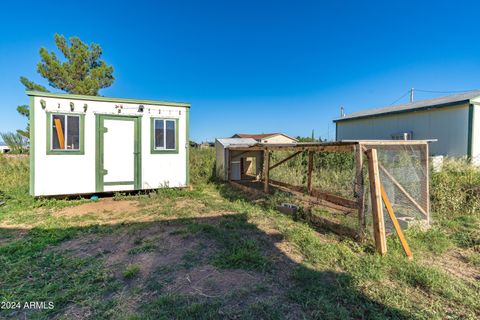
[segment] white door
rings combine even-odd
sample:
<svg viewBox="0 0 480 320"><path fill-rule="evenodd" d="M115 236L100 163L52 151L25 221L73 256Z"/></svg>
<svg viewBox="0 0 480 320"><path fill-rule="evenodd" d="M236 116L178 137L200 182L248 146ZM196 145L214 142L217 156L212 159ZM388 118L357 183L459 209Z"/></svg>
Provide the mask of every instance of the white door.
<svg viewBox="0 0 480 320"><path fill-rule="evenodd" d="M236 181L241 180L241 167L240 160L235 160L237 161L231 161L231 180L232 180Z"/></svg>
<svg viewBox="0 0 480 320"><path fill-rule="evenodd" d="M100 123L101 127L100 130L103 134L100 140L100 147L102 150L101 161L99 169L103 178L100 184L100 190L105 192L112 191L123 191L134 190L136 185L136 173L137 151L140 147L136 145L136 118L123 117L117 116L102 116Z"/></svg>

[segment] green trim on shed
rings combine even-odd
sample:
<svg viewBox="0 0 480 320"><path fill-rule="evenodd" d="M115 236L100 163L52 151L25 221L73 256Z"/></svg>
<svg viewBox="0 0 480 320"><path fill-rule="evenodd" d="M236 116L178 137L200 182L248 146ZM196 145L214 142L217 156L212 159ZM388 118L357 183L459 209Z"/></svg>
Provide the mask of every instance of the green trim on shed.
<svg viewBox="0 0 480 320"><path fill-rule="evenodd" d="M467 139L468 137L467 151L467 155L469 159L472 159L473 153L472 155L474 140L474 129L473 131L474 125L474 116L475 108L473 104L469 104L468 115L468 128L467 135L468 133Z"/></svg>
<svg viewBox="0 0 480 320"><path fill-rule="evenodd" d="M34 97L30 95L29 102L29 168L30 172L29 173L30 179L29 191L30 195L34 196L35 194L35 136L35 112Z"/></svg>
<svg viewBox="0 0 480 320"><path fill-rule="evenodd" d="M151 117L150 120L150 153L153 154L178 154L179 152L179 119L177 118L152 117ZM155 146L155 120L158 120L175 121L175 149L156 149Z"/></svg>
<svg viewBox="0 0 480 320"><path fill-rule="evenodd" d="M96 192L104 192L104 186L109 185L121 185L134 184L134 190L141 190L142 180L141 163L142 159L141 152L141 116L110 115L98 114L96 116L96 127L95 148L96 152L95 157L95 186ZM134 121L134 182L126 181L105 182L104 179L106 172L104 168L104 159L103 155L104 147L104 133L108 131L104 126L104 120Z"/></svg>
<svg viewBox="0 0 480 320"><path fill-rule="evenodd" d="M98 101L103 102L129 103L136 104L159 105L164 106L184 107L189 108L191 104L184 102L175 102L155 100L134 99L128 98L118 98L98 96L93 96L70 94L53 93L49 93L34 91L26 91L27 96L37 96L42 97L63 99L78 100Z"/></svg>
<svg viewBox="0 0 480 320"><path fill-rule="evenodd" d="M46 155L84 155L85 135L85 114L79 113L57 112L46 112L46 131L47 129L46 138ZM79 116L79 121L80 139L79 143L80 145L78 150L71 150L67 149L61 150L51 150L51 116L53 115L64 115Z"/></svg>

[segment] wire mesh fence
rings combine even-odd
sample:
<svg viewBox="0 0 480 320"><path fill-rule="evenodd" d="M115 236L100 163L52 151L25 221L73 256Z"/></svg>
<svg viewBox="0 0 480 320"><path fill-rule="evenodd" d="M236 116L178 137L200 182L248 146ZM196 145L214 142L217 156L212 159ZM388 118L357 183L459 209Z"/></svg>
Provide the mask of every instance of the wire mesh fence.
<svg viewBox="0 0 480 320"><path fill-rule="evenodd" d="M371 148L377 150L380 181L391 204L400 226L404 229L413 225L425 227L429 224L429 200L428 147L426 144L412 145L382 145L370 144L364 146L366 150ZM372 224L372 209L369 188L370 183L365 183L365 190L367 210L366 209L367 225ZM386 230L391 232L393 229L392 221L388 216L385 205L383 209ZM365 179L368 179L368 175L365 175ZM366 228L370 230L373 228Z"/></svg>
<svg viewBox="0 0 480 320"><path fill-rule="evenodd" d="M377 143L362 143L358 146L362 152L370 148L377 149L380 178L382 184L400 224L403 229L413 225L428 226L429 220L428 148L427 143L419 144L401 144ZM346 210L325 210L321 208L313 210L314 213L356 230L363 229L371 230L372 216L372 211L369 186L367 161L364 156L360 174L361 180L359 182L357 160L354 148L354 152L325 152L317 151L313 153L312 187L313 193L320 192L340 197L352 202L356 207L351 206ZM277 167L270 172L271 179L297 186L303 186L307 190L309 151L303 151L288 161ZM292 151L274 151L271 156L271 163L275 164L293 154ZM393 230L393 225L384 207L385 222L387 231ZM364 206L364 218L363 222L358 213L358 207L362 202ZM362 197L363 201L358 200Z"/></svg>

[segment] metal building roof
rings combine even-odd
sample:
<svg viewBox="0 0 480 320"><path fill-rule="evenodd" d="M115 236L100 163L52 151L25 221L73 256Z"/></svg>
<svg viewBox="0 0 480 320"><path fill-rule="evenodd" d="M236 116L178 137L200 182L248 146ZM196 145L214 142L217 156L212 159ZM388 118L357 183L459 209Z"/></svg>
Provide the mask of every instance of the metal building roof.
<svg viewBox="0 0 480 320"><path fill-rule="evenodd" d="M468 102L472 99L480 97L480 90L473 90L465 92L431 99L415 101L411 103L364 110L347 115L341 118L334 119L334 122L339 122L353 119L364 118L388 114L410 112L432 108L445 107L463 102Z"/></svg>

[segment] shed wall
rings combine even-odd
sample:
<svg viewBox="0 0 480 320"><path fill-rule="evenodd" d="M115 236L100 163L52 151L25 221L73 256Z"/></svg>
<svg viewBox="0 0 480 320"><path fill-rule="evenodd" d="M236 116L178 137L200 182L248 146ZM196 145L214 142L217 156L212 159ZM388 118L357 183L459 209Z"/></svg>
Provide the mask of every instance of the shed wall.
<svg viewBox="0 0 480 320"><path fill-rule="evenodd" d="M31 193L37 196L91 193L96 192L96 161L96 114L118 114L116 107L119 103L96 101L39 97L33 97L34 114L33 119L34 151L33 176L33 189ZM120 103L124 107L120 115L131 115L140 116L141 121L141 189L157 188L162 186L179 187L187 185L187 132L186 108L168 106L144 105L144 113L138 112L138 104L130 103ZM47 112L77 113L85 114L84 155L47 155ZM151 122L151 117L178 119L178 154L151 154ZM46 110L42 109L40 102L43 98L46 102ZM75 112L70 112L70 101L75 104ZM89 106L85 113L83 109L84 103ZM121 166L121 158L118 162Z"/></svg>
<svg viewBox="0 0 480 320"><path fill-rule="evenodd" d="M293 143L296 141L288 137L281 135L274 135L276 136L269 137L265 139L262 139L262 143L274 143L278 144L287 143Z"/></svg>
<svg viewBox="0 0 480 320"><path fill-rule="evenodd" d="M460 106L398 114L389 115L360 119L355 119L337 122L337 140L344 140L353 139L357 140L380 139L390 140L392 134L396 134L402 132L413 132L413 139L437 139L438 141L431 144L429 149L431 155L467 156L468 147L468 121L469 105L460 105Z"/></svg>

